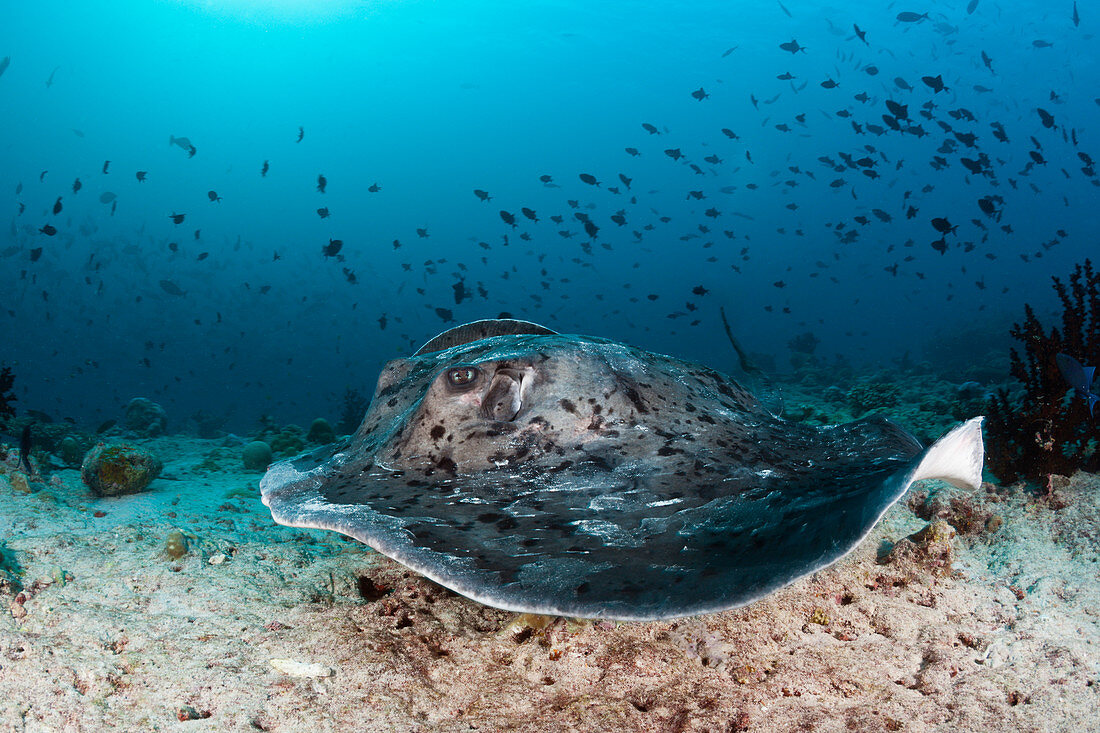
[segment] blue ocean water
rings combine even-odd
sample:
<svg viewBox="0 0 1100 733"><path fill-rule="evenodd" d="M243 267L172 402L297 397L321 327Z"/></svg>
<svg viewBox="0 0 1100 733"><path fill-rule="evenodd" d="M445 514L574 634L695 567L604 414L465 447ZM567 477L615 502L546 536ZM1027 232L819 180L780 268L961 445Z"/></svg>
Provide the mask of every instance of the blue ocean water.
<svg viewBox="0 0 1100 733"><path fill-rule="evenodd" d="M347 387L370 393L379 367L451 325L506 313L563 331L595 334L728 369L736 363L718 316L723 307L739 340L784 367L790 339L809 331L820 340L817 355L873 365L929 352L945 338L969 345L965 360L980 361L1008 348L1007 330L1029 301L1043 313L1055 307L1050 281L1095 251L1100 183L1093 169L1100 102L1093 13L1070 2L828 4L805 2L721 3L275 2L224 0L217 2L32 3L11 10L0 33L0 58L11 58L0 78L0 185L9 224L0 233L2 363L16 373L19 406L92 423L112 417L135 395L156 399L178 421L199 410L229 416L228 427L244 431L262 412L302 423L318 415L337 416Z"/></svg>

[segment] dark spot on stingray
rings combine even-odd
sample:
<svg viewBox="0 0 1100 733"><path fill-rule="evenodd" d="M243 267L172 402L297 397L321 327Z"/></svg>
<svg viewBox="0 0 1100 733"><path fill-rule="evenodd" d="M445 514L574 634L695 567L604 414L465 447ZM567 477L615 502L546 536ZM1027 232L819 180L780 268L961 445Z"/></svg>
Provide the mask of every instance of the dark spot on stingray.
<svg viewBox="0 0 1100 733"><path fill-rule="evenodd" d="M585 594L589 592L591 588L590 584L588 582L584 582L579 585L575 588L575 592L579 595Z"/></svg>
<svg viewBox="0 0 1100 733"><path fill-rule="evenodd" d="M444 436L446 430L442 424L438 424L431 429L430 434L433 440L437 441Z"/></svg>
<svg viewBox="0 0 1100 733"><path fill-rule="evenodd" d="M563 409L570 413L576 414L576 407L574 403L568 399L562 398L559 403Z"/></svg>
<svg viewBox="0 0 1100 733"><path fill-rule="evenodd" d="M455 474L457 467L455 461L449 457L445 456L439 459L436 463L436 466L440 469L448 473Z"/></svg>

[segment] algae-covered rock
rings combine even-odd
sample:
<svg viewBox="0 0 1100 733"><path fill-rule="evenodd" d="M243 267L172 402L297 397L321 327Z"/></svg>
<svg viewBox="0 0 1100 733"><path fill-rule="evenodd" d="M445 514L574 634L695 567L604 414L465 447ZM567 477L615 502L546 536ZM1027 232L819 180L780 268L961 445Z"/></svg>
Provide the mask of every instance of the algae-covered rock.
<svg viewBox="0 0 1100 733"><path fill-rule="evenodd" d="M242 457L245 468L249 470L261 471L266 469L271 462L273 457L273 453L271 447L266 443L262 441L253 441L245 446L242 452Z"/></svg>
<svg viewBox="0 0 1100 733"><path fill-rule="evenodd" d="M317 418L312 423L307 436L307 441L311 443L320 444L328 444L334 442L336 437L334 430L325 418Z"/></svg>
<svg viewBox="0 0 1100 733"><path fill-rule="evenodd" d="M32 492L31 484L27 475L22 471L13 471L8 478L13 491L20 493L28 494Z"/></svg>
<svg viewBox="0 0 1100 733"><path fill-rule="evenodd" d="M164 434L166 426L166 413L160 405L148 399L139 397L131 400L126 407L125 422L125 428L143 437L154 437Z"/></svg>
<svg viewBox="0 0 1100 733"><path fill-rule="evenodd" d="M97 496L115 496L140 492L146 488L159 474L163 466L162 462L151 452L142 448L125 444L115 444L109 445L99 444L86 454L81 468L82 480Z"/></svg>

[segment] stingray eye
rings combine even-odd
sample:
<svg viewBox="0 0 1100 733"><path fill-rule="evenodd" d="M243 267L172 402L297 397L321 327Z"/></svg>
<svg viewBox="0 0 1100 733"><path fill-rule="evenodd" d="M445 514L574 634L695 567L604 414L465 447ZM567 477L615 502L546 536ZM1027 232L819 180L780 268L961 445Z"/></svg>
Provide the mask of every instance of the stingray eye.
<svg viewBox="0 0 1100 733"><path fill-rule="evenodd" d="M448 371L446 376L448 384L453 387L467 387L473 384L477 379L480 371L475 367L470 366L454 367Z"/></svg>

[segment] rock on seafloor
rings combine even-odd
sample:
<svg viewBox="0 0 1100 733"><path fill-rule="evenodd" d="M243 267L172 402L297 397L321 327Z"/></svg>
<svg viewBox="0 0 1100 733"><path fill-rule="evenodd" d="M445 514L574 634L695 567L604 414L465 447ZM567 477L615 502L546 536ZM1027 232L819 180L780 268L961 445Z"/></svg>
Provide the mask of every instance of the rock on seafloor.
<svg viewBox="0 0 1100 733"><path fill-rule="evenodd" d="M160 473L163 467L161 460L149 450L128 444L99 444L86 454L81 469L82 480L97 496L106 497L137 493L145 490Z"/></svg>

